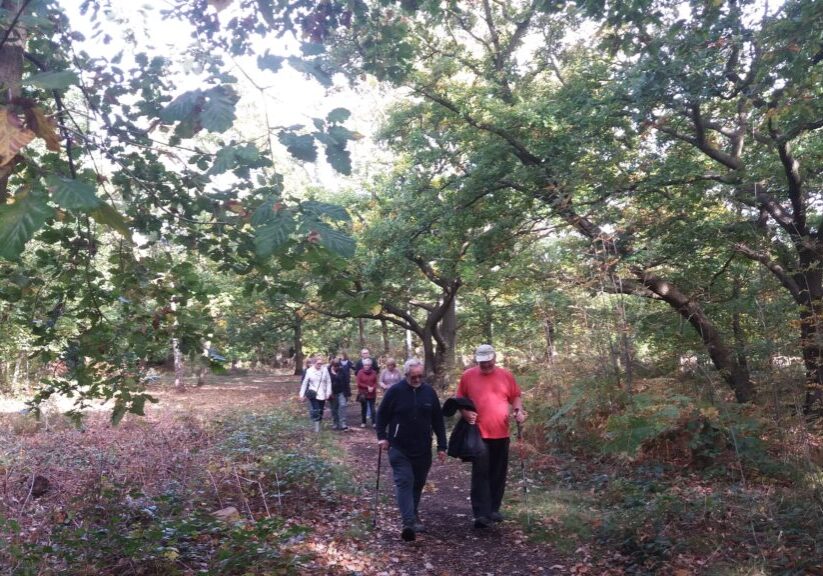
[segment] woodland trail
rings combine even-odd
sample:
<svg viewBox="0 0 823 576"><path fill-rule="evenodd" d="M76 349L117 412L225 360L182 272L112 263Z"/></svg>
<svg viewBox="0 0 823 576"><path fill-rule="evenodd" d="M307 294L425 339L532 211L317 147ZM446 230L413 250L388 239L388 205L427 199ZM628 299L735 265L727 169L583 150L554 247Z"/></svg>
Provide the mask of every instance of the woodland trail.
<svg viewBox="0 0 823 576"><path fill-rule="evenodd" d="M517 521L507 520L492 529L480 530L473 529L469 498L470 466L451 458L441 465L435 458L421 502L420 514L427 531L408 544L399 539L399 517L394 501L391 470L384 453L380 486L380 502L377 518L377 528L358 532L357 555L369 557L367 565L343 573L376 576L409 576L426 574L440 576L465 575L486 576L507 576L569 573L547 545L529 541ZM348 410L349 431L331 431L328 411L324 417L322 434L334 435L347 452L345 458L356 476L356 483L364 489L358 504L368 515L370 527L377 465L377 447L373 428L360 428L360 405L351 401ZM322 553L318 562L305 568L312 573L331 573L328 562L336 555L347 557L346 553L340 554L339 547L345 547L347 527L337 525L329 532L321 531L322 537L310 547ZM519 479L520 469L513 443L510 464L506 502L521 497ZM289 389L296 390L296 381L285 380L274 384L282 389L281 398L290 398Z"/></svg>

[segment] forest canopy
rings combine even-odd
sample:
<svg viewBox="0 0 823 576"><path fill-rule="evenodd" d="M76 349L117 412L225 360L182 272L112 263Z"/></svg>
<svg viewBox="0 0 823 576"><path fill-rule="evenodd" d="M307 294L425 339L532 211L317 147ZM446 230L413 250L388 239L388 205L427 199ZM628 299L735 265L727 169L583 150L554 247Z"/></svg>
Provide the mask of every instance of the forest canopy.
<svg viewBox="0 0 823 576"><path fill-rule="evenodd" d="M821 201L823 7L815 1L762 2L334 1L216 0L180 1L144 7L139 20L109 1L2 0L0 50L0 303L0 383L8 389L31 383L39 401L57 393L114 400L116 417L143 410L145 375L177 346L191 361L214 366L216 356L237 362L268 361L285 348L302 360L303 347L331 353L377 341L387 351L421 354L433 382L449 383L464 353L480 342L493 342L516 363L551 363L556 356L607 364L604 374L629 390L637 373L660 374L695 365L739 403L754 402L767 391L811 414L823 408L823 251ZM323 114L295 109L293 121L271 121L268 104L241 106L248 93L267 103L296 88L282 79L287 69L331 94L344 90L381 93L380 113L330 104ZM167 52L151 39L170 24L188 34L181 46ZM765 390L775 367L792 371L791 386ZM326 178L305 178L309 166L323 166Z"/></svg>

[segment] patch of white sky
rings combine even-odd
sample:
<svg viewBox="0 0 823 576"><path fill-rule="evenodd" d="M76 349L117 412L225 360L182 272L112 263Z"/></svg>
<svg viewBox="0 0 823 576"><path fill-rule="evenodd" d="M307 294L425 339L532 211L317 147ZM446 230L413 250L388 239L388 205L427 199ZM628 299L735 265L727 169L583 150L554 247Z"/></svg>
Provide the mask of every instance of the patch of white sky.
<svg viewBox="0 0 823 576"><path fill-rule="evenodd" d="M277 73L258 68L257 57L267 52L281 56L299 55L299 42L287 36L277 38L272 35L253 40L253 56L234 57L222 53L228 72L237 78L240 100L237 106L237 119L232 131L220 136L227 140L254 141L261 150L267 148L267 131L271 141L276 171L284 175L288 192L300 197L310 187L333 193L348 189L356 190L361 180L389 166L389 154L374 143L373 137L386 109L396 94L370 79L353 87L341 75L335 76L333 86L329 88L295 70L285 63ZM141 2L123 2L115 0L116 12L100 11L101 29L112 36L108 43L103 43L103 33L96 35L89 15L80 15L81 0L63 0L62 5L69 16L72 28L86 36L81 48L94 57L109 58L123 50L123 67L133 66L132 49L170 60L172 73L171 81L176 87L175 95L204 86L203 66L198 54L208 57L208 47L197 43L191 25L184 21L163 16L161 11L169 9L169 3L163 0L145 0ZM353 165L353 176L347 177L334 171L323 157L322 145L318 147L318 162L302 163L293 159L277 140L278 128L301 125L313 131L313 118L325 118L328 112L339 107L349 109L353 115L344 123L348 129L363 135L362 139L349 142ZM137 44L134 48L115 33L130 29ZM207 149L215 137L203 134L197 137L197 145ZM217 15L221 22L228 22L234 13L230 5ZM216 182L216 186L224 189L232 183L227 175Z"/></svg>

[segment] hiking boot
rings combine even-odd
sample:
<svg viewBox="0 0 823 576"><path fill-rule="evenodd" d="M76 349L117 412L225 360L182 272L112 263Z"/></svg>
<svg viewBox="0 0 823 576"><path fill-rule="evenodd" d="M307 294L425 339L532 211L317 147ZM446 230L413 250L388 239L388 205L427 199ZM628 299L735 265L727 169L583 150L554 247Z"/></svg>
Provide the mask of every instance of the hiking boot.
<svg viewBox="0 0 823 576"><path fill-rule="evenodd" d="M474 519L474 529L484 529L492 527L492 522L489 518L481 516Z"/></svg>
<svg viewBox="0 0 823 576"><path fill-rule="evenodd" d="M503 515L499 512L495 511L490 514L489 519L493 522L497 523L505 521Z"/></svg>
<svg viewBox="0 0 823 576"><path fill-rule="evenodd" d="M407 542L414 541L416 537L415 529L411 526L404 526L401 533L401 539Z"/></svg>
<svg viewBox="0 0 823 576"><path fill-rule="evenodd" d="M413 528L416 533L425 533L426 529L424 524L418 520L414 522L414 524Z"/></svg>

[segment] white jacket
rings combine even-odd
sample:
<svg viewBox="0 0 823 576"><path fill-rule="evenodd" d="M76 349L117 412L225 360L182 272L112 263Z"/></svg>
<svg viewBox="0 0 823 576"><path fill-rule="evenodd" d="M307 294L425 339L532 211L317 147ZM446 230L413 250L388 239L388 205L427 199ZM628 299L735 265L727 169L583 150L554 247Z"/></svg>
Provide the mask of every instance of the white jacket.
<svg viewBox="0 0 823 576"><path fill-rule="evenodd" d="M331 397L332 393L331 386L331 379L328 370L325 366L318 370L315 366L310 366L307 370L302 382L299 395L301 398L305 397L306 390L309 388L317 392L317 400L326 400Z"/></svg>

